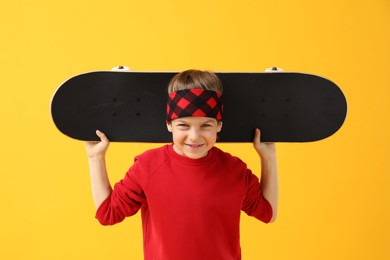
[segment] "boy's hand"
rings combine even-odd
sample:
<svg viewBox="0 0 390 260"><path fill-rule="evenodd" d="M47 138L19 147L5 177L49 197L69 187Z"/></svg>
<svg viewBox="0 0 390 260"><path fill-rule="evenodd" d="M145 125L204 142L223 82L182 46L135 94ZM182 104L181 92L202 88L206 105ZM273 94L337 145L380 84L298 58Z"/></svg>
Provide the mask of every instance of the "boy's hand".
<svg viewBox="0 0 390 260"><path fill-rule="evenodd" d="M275 160L276 158L276 148L274 143L262 143L261 140L261 133L259 129L256 129L255 132L255 136L253 142L254 149L255 149L263 161L264 160Z"/></svg>
<svg viewBox="0 0 390 260"><path fill-rule="evenodd" d="M90 141L85 142L86 149L87 155L89 159L103 159L109 146L110 142L104 133L103 133L98 130L97 129L96 133L98 137L99 137L101 141L100 142Z"/></svg>

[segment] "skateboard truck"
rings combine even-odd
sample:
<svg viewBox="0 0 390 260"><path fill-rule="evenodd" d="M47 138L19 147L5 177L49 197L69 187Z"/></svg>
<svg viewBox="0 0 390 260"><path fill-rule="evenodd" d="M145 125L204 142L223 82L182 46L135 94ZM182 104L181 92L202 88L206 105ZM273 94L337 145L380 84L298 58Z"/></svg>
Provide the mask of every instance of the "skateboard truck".
<svg viewBox="0 0 390 260"><path fill-rule="evenodd" d="M264 71L266 72L284 72L284 70L280 68L276 67L271 67L273 68L269 68Z"/></svg>
<svg viewBox="0 0 390 260"><path fill-rule="evenodd" d="M130 68L125 66L117 66L113 68L112 67L112 71L126 72L130 71Z"/></svg>

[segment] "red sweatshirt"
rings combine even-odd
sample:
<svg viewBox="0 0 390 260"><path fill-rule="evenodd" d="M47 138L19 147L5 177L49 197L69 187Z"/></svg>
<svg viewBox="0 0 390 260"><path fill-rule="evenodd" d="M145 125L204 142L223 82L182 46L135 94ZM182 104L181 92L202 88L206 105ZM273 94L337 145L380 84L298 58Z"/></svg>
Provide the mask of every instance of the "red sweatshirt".
<svg viewBox="0 0 390 260"><path fill-rule="evenodd" d="M241 160L226 153L215 147L210 150L207 156L199 159L191 159L181 156L174 152L172 145L167 145L160 148L150 150L135 158L135 162L122 180L115 184L113 191L109 197L103 202L97 211L96 218L104 225L112 225L122 221L125 217L133 215L140 209L142 214L144 245L144 260L231 260L241 259L241 252L239 238L239 226L241 210L267 223L272 218L272 210L270 204L262 195L258 178L251 172Z"/></svg>

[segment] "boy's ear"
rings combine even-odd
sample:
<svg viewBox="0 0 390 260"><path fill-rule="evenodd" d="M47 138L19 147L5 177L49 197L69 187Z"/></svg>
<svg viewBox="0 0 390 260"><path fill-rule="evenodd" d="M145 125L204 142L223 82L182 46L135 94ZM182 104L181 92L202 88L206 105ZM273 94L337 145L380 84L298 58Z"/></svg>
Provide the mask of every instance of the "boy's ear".
<svg viewBox="0 0 390 260"><path fill-rule="evenodd" d="M223 121L218 121L217 130L217 132L220 132L222 128L223 123L221 122Z"/></svg>
<svg viewBox="0 0 390 260"><path fill-rule="evenodd" d="M172 132L172 127L171 122L166 122L166 125L169 132Z"/></svg>

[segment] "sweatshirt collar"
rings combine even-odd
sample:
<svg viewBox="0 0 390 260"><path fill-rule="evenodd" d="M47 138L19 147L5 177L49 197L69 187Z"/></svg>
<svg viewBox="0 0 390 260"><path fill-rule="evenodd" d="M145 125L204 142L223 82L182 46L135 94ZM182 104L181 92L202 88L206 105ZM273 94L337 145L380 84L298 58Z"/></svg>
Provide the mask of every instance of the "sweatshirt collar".
<svg viewBox="0 0 390 260"><path fill-rule="evenodd" d="M215 147L213 147L208 151L207 155L201 158L197 159L193 159L180 155L175 152L173 148L173 144L170 144L166 146L166 150L170 158L171 158L180 163L188 165L203 165L210 162L214 159L215 149Z"/></svg>

